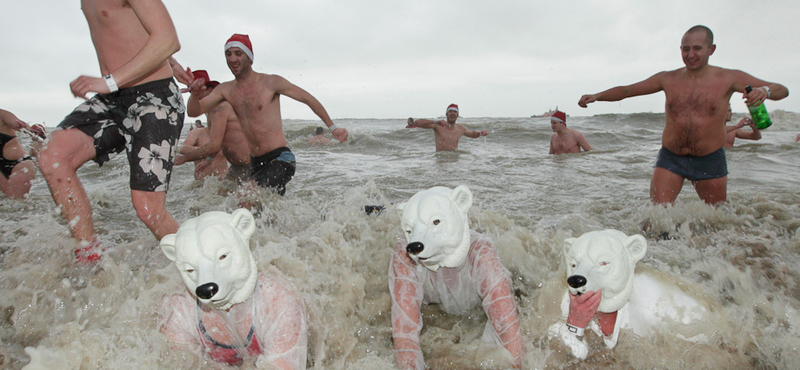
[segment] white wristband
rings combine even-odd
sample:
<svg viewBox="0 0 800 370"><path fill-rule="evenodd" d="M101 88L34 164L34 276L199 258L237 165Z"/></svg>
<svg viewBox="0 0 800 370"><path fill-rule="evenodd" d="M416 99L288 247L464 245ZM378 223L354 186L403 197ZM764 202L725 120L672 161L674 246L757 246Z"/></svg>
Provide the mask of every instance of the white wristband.
<svg viewBox="0 0 800 370"><path fill-rule="evenodd" d="M583 328L579 328L575 326L571 325L567 323L566 325L569 332L570 332L579 337L583 337L585 332L585 329Z"/></svg>
<svg viewBox="0 0 800 370"><path fill-rule="evenodd" d="M767 86L761 86L766 90L767 96L767 98L770 98L771 94L771 91L769 87Z"/></svg>
<svg viewBox="0 0 800 370"><path fill-rule="evenodd" d="M111 74L107 74L109 75L104 76L104 79L109 88L109 92L111 93L115 92L119 90L115 80Z"/></svg>
<svg viewBox="0 0 800 370"><path fill-rule="evenodd" d="M332 125L328 128L329 133L331 133L336 129L337 129L336 125L334 124Z"/></svg>

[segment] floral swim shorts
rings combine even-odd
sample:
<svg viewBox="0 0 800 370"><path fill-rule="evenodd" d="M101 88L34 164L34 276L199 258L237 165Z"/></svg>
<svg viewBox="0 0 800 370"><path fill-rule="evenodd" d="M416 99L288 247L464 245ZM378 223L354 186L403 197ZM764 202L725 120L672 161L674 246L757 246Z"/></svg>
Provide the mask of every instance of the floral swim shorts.
<svg viewBox="0 0 800 370"><path fill-rule="evenodd" d="M59 129L68 129L75 128L93 138L96 153L93 161L101 165L125 149L130 166L130 186L132 190L149 191L167 191L171 174L176 147L182 129L185 113L183 98L175 81L169 78L122 89L116 92L107 94L97 94L80 105L59 124Z"/></svg>

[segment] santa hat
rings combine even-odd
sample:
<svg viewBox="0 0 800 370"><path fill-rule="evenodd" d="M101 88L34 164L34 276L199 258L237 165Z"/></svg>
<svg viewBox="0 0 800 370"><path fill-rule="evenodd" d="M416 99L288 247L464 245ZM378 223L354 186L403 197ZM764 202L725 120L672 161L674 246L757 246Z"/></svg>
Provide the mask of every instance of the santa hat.
<svg viewBox="0 0 800 370"><path fill-rule="evenodd" d="M551 121L553 120L558 122L561 123L566 123L566 115L565 113L560 111L555 111L551 116Z"/></svg>
<svg viewBox="0 0 800 370"><path fill-rule="evenodd" d="M205 82L205 86L212 88L213 88L220 84L218 81L212 81L209 76L206 70L196 70L192 72L195 80L200 79L205 79L206 83Z"/></svg>
<svg viewBox="0 0 800 370"><path fill-rule="evenodd" d="M235 34L229 38L225 45L225 51L233 47L239 47L253 62L254 58L253 57L252 46L248 35Z"/></svg>
<svg viewBox="0 0 800 370"><path fill-rule="evenodd" d="M452 110L458 113L459 111L458 105L454 104L450 104L447 109L446 112L448 112Z"/></svg>

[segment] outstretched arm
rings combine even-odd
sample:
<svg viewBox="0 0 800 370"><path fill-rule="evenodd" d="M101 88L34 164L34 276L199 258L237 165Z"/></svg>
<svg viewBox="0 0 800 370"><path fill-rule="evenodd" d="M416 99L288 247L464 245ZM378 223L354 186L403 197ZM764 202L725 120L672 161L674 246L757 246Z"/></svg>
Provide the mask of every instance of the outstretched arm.
<svg viewBox="0 0 800 370"><path fill-rule="evenodd" d="M475 131L469 130L465 128L464 135L469 137L472 138L477 138L482 136L486 136L488 135L488 131L487 130Z"/></svg>
<svg viewBox="0 0 800 370"><path fill-rule="evenodd" d="M663 76L666 72L660 72L642 81L626 86L617 86L599 93L583 95L579 100L578 105L585 108L591 103L598 101L619 101L629 97L651 94L663 90L661 81Z"/></svg>
<svg viewBox="0 0 800 370"><path fill-rule="evenodd" d="M303 89L291 83L287 80L279 76L275 76L277 79L276 88L276 92L289 97L299 102L306 104L323 122L328 128L335 127L334 123L321 103L312 95ZM332 132L333 137L342 142L346 141L348 136L347 130L343 128L335 128Z"/></svg>
<svg viewBox="0 0 800 370"><path fill-rule="evenodd" d="M442 121L438 121L426 119L417 119L409 118L406 128L422 128L433 129Z"/></svg>

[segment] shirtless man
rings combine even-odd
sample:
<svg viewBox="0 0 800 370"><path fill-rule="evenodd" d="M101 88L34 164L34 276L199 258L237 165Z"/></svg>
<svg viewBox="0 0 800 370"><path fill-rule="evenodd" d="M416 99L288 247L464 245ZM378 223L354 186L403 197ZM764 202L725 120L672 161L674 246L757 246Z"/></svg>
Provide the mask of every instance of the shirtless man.
<svg viewBox="0 0 800 370"><path fill-rule="evenodd" d="M725 147L733 147L736 138L751 140L760 140L762 136L755 123L750 118L746 117L740 120L736 125L730 126L726 126L726 142ZM726 124L732 120L732 111L729 103L726 118ZM744 126L748 126L752 129L749 131L741 130Z"/></svg>
<svg viewBox="0 0 800 370"><path fill-rule="evenodd" d="M618 86L596 94L583 95L578 103L582 108L595 101L618 101L626 98L664 91L666 98L665 109L666 123L662 136L662 148L659 153L651 181L650 198L654 204L670 204L677 198L685 179L691 180L699 197L708 204L716 204L726 201L727 173L726 159L723 147L726 141L725 122L728 102L734 92L741 92L748 105L759 104L766 99L779 100L789 95L788 89L782 85L761 80L742 71L726 69L709 65L708 60L715 50L712 33L706 26L694 26L683 35L680 48L685 67L671 71L660 72L642 81L626 86ZM746 84L754 87L750 93L745 92Z"/></svg>
<svg viewBox="0 0 800 370"><path fill-rule="evenodd" d="M336 139L342 142L346 141L348 134L346 129L336 127L323 106L314 96L280 76L255 72L252 68L253 58L252 46L247 35L234 34L225 44L225 53L227 64L236 80L223 83L210 91L199 81L193 82L190 87L192 93L188 101L187 111L190 116L194 117L210 111L220 103L227 101L239 119L242 130L248 143L251 159L251 177L259 186L271 189L282 196L285 192L285 186L295 173L295 158L288 146L288 142L283 131L279 97L283 95L305 104L323 121Z"/></svg>
<svg viewBox="0 0 800 370"><path fill-rule="evenodd" d="M21 130L29 129L29 125L16 117L13 113L0 108L0 189L8 198L20 199L24 198L29 192L36 173L36 166L31 158L20 143L16 135L16 131Z"/></svg>
<svg viewBox="0 0 800 370"><path fill-rule="evenodd" d="M318 145L328 145L332 143L331 140L328 139L324 137L324 129L321 127L317 127L315 131L315 136L309 138L308 143L313 146Z"/></svg>
<svg viewBox="0 0 800 370"><path fill-rule="evenodd" d="M551 128L554 133L551 137L550 142L550 149L549 154L554 154L556 155L570 153L578 153L582 150L587 151L593 150L585 138L579 131L572 129L566 127L566 113L557 111L551 115Z"/></svg>
<svg viewBox="0 0 800 370"><path fill-rule="evenodd" d="M436 152L441 151L456 150L461 136L464 135L472 138L476 138L489 135L487 130L477 131L468 130L465 126L455 123L459 115L459 107L455 104L451 104L446 111L446 121L442 120L437 120L417 119L409 118L406 128L426 128L434 130L435 136Z"/></svg>
<svg viewBox="0 0 800 370"><path fill-rule="evenodd" d="M213 157L216 162L219 152L224 155L223 161L227 160L231 165L225 176L239 186L244 182L250 179L250 152L248 143L237 116L229 102L222 102L206 114L210 140L188 148L182 149L175 159L175 164L179 165L191 161L206 160ZM203 70L197 70L192 72L195 81L203 79L205 89L210 92L216 88L220 83L210 79L207 72Z"/></svg>
<svg viewBox="0 0 800 370"><path fill-rule="evenodd" d="M79 262L92 263L99 261L102 249L95 233L89 199L76 174L77 169L90 160L102 164L121 151L126 149L130 170L131 200L137 215L158 240L177 231L178 223L167 211L165 203L172 166L172 159L182 128L185 110L180 90L172 77L175 72L182 82L192 81L172 61L171 56L181 48L172 20L161 0L81 0L81 7L89 26L102 77L81 76L69 83L73 96L84 99L90 91L98 93L85 101L63 120L40 155L39 165L56 204L60 209L74 238L81 242L81 247L74 252Z"/></svg>
<svg viewBox="0 0 800 370"><path fill-rule="evenodd" d="M223 154L220 150L215 156L209 156L192 161L195 165L194 176L195 180L202 180L210 176L221 178L228 172L228 162ZM206 127L200 126L191 130L184 141L179 151L179 155L188 153L197 148L208 143L212 140L209 133L210 130Z"/></svg>

